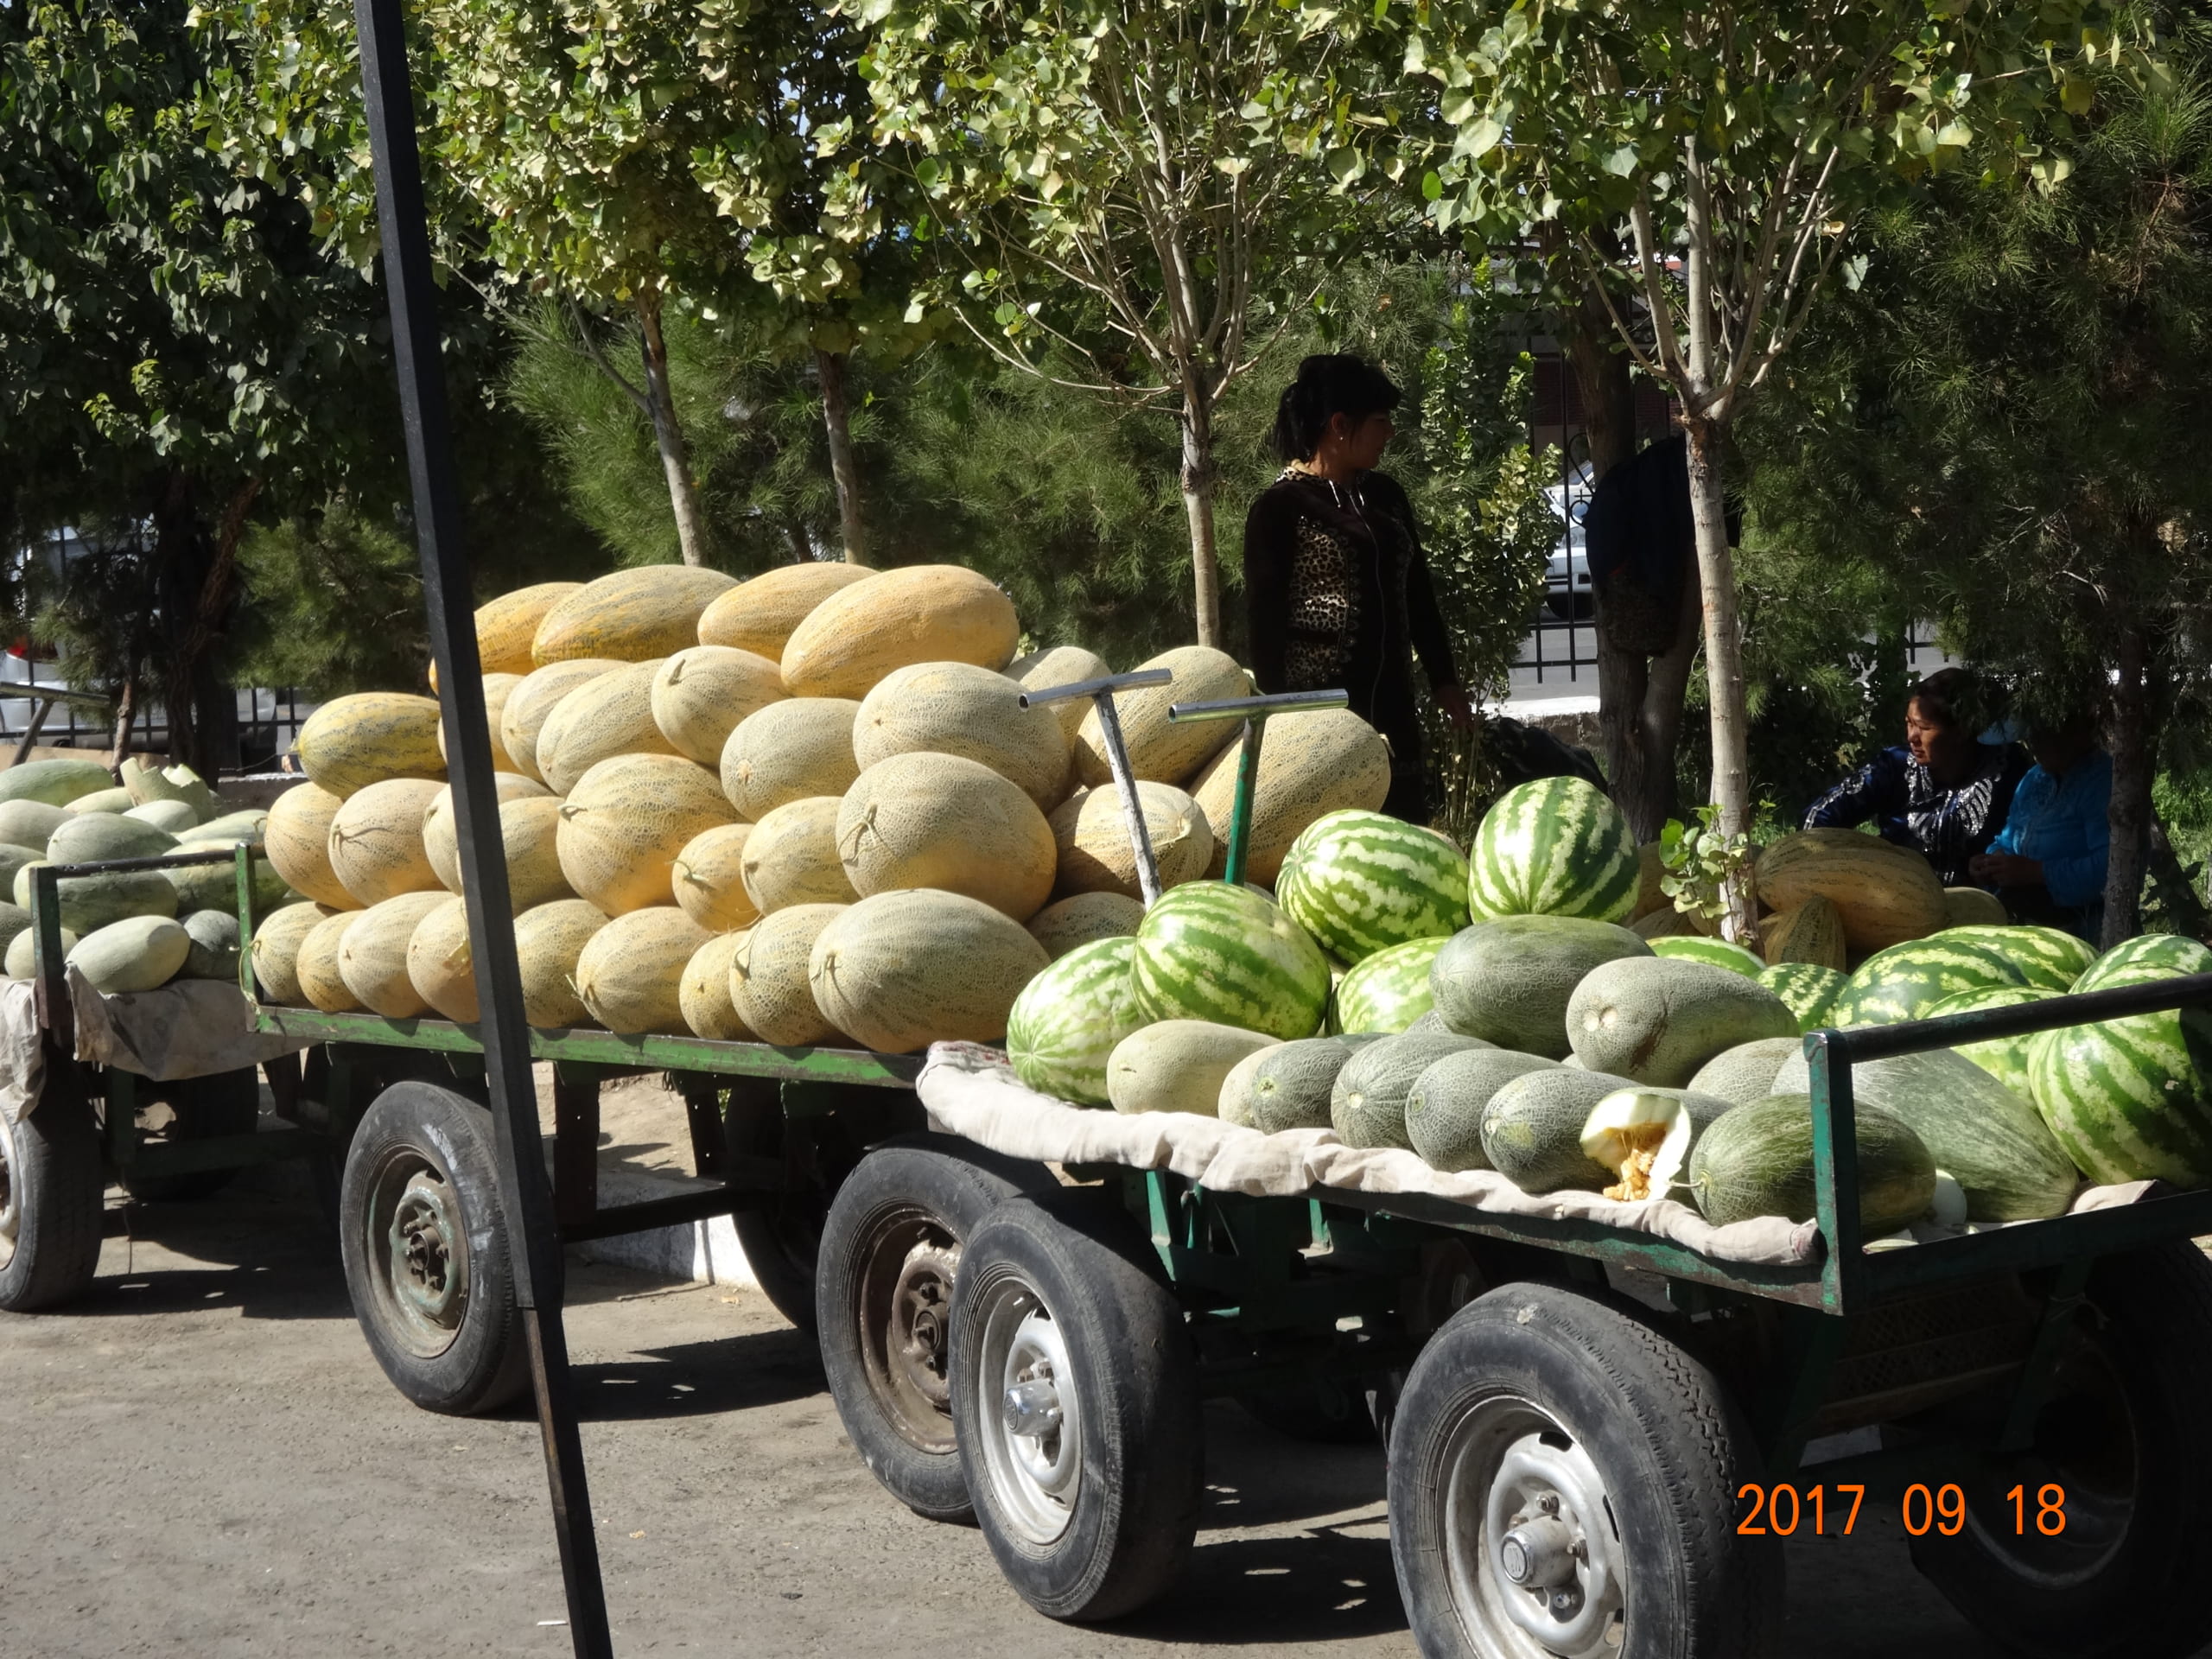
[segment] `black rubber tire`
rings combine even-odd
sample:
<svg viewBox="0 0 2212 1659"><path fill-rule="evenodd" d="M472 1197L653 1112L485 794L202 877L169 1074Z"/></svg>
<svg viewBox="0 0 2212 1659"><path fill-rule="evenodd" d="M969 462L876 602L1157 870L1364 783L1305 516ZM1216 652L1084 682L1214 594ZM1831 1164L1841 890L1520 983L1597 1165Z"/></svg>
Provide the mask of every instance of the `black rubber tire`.
<svg viewBox="0 0 2212 1659"><path fill-rule="evenodd" d="M340 1189L340 1244L349 1297L370 1349L396 1389L426 1410L455 1416L487 1413L511 1402L528 1387L527 1352L515 1303L509 1236L494 1173L492 1121L486 1107L434 1084L409 1081L387 1087L365 1114L351 1144ZM413 1274L404 1256L397 1260L394 1220L404 1205L418 1224L413 1236L437 1243ZM403 1287L435 1281L453 1287L454 1302L426 1316Z"/></svg>
<svg viewBox="0 0 2212 1659"><path fill-rule="evenodd" d="M969 1237L954 1293L950 1374L958 1450L979 1524L1007 1583L1034 1609L1055 1619L1099 1621L1135 1611L1172 1586L1185 1569L1195 1535L1203 1486L1203 1430L1195 1355L1184 1318L1147 1241L1117 1205L1099 1193L1065 1192L1005 1200ZM1080 1468L1057 1536L1026 1535L993 1470L998 1450L984 1435L1001 1435L1002 1386L986 1350L1023 1306L1045 1313L1075 1384Z"/></svg>
<svg viewBox="0 0 2212 1659"><path fill-rule="evenodd" d="M1357 1378L1319 1378L1306 1384L1238 1394L1237 1402L1253 1419L1283 1436L1306 1444L1376 1445L1378 1436L1370 1396L1375 1390Z"/></svg>
<svg viewBox="0 0 2212 1659"><path fill-rule="evenodd" d="M1993 1473L1965 1482L1968 1523L1955 1538L1934 1530L1910 1543L1914 1564L1975 1629L2004 1651L2044 1659L2183 1659L2212 1642L2212 1605L2202 1592L2212 1577L2212 1429L2202 1404L2204 1378L2212 1373L2212 1266L2192 1243L2178 1241L2102 1260L2089 1276L2083 1310L2029 1452L2005 1459ZM2063 1488L2067 1529L2050 1544L2036 1535L2037 1497L2047 1483ZM2021 1484L2028 1535L2015 1541L2013 1504L2004 1494Z"/></svg>
<svg viewBox="0 0 2212 1659"><path fill-rule="evenodd" d="M249 1068L207 1077L140 1085L153 1100L165 1102L175 1116L166 1134L168 1141L180 1142L255 1134L260 1119L258 1072ZM219 1194L234 1180L238 1170L232 1167L152 1177L122 1174L121 1184L134 1200L149 1203L201 1201Z"/></svg>
<svg viewBox="0 0 2212 1659"><path fill-rule="evenodd" d="M950 1136L925 1135L901 1138L871 1150L838 1189L823 1229L817 1280L817 1330L827 1380L849 1438L882 1486L918 1514L939 1522L972 1522L973 1511L956 1446L944 1372L951 1290L963 1243L999 1202L1020 1193L1048 1191L1058 1185L1044 1166L1003 1158Z"/></svg>
<svg viewBox="0 0 2212 1659"><path fill-rule="evenodd" d="M1632 1596L1636 1614L1610 1651L1625 1659L1749 1659L1764 1654L1781 1622L1782 1560L1772 1541L1738 1538L1735 1494L1751 1468L1751 1440L1715 1376L1648 1324L1611 1304L1561 1287L1523 1282L1498 1287L1463 1307L1436 1332L1414 1363L1398 1402L1389 1447L1389 1498L1393 1556L1405 1609L1421 1653L1431 1659L1547 1649L1511 1621L1507 1599L1529 1597L1483 1564L1490 1523L1481 1516L1496 1469L1541 1433L1552 1457L1585 1455L1602 1484L1602 1500L1585 1506L1613 1536L1601 1543ZM1583 1560L1592 1556L1586 1523Z"/></svg>
<svg viewBox="0 0 2212 1659"><path fill-rule="evenodd" d="M30 1113L13 1125L0 1120L0 1214L11 1218L13 1243L0 1237L0 1312L29 1313L60 1306L81 1295L95 1277L104 1223L105 1180L99 1128L89 1103L52 1089Z"/></svg>

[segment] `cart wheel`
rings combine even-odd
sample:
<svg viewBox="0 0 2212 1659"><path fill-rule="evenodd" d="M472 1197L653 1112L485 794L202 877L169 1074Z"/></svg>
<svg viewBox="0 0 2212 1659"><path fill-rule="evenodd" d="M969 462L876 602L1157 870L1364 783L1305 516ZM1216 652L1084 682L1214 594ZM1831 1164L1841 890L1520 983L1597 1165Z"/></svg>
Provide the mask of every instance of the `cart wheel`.
<svg viewBox="0 0 2212 1659"><path fill-rule="evenodd" d="M102 1233L105 1185L98 1128L88 1104L53 1090L21 1122L12 1123L0 1112L0 1311L32 1312L67 1303L83 1293L94 1279Z"/></svg>
<svg viewBox="0 0 2212 1659"><path fill-rule="evenodd" d="M953 1416L961 1460L980 1525L1006 1580L1036 1610L1058 1619L1101 1620L1131 1611L1154 1599L1179 1577L1194 1540L1202 1484L1202 1436L1195 1360L1181 1312L1126 1215L1089 1193L1007 1199L969 1239L954 1295L950 1371Z"/></svg>
<svg viewBox="0 0 2212 1659"><path fill-rule="evenodd" d="M1237 1402L1256 1421L1291 1440L1316 1444L1373 1445L1378 1437L1370 1404L1371 1390L1352 1378L1322 1378L1305 1385L1252 1391L1237 1395Z"/></svg>
<svg viewBox="0 0 2212 1659"><path fill-rule="evenodd" d="M1718 1382L1704 1367L1646 1325L1587 1295L1524 1282L1489 1292L1446 1321L1418 1357L1400 1398L1389 1448L1389 1498L1394 1560L1412 1629L1423 1656L1512 1659L1743 1659L1763 1653L1780 1614L1780 1554L1735 1536L1734 1497L1749 1444Z"/></svg>
<svg viewBox="0 0 2212 1659"><path fill-rule="evenodd" d="M400 1393L424 1409L459 1415L492 1411L516 1397L527 1385L527 1357L517 1321L507 1234L493 1171L490 1113L474 1101L429 1083L402 1082L385 1090L363 1117L347 1157L340 1192L340 1242L349 1296L372 1352Z"/></svg>
<svg viewBox="0 0 2212 1659"><path fill-rule="evenodd" d="M173 1121L162 1135L171 1143L255 1134L259 1123L258 1075L251 1068L245 1070L144 1086L173 1113ZM143 1202L191 1202L213 1197L230 1185L238 1172L233 1167L161 1176L121 1175L122 1184L133 1199Z"/></svg>
<svg viewBox="0 0 2212 1659"><path fill-rule="evenodd" d="M1004 1159L944 1136L922 1135L873 1149L836 1192L823 1234L817 1287L817 1324L825 1371L848 1435L880 1484L918 1514L933 1520L968 1521L973 1513L954 1438L946 1368L951 1297L964 1242L1002 1198L1055 1185L1043 1167Z"/></svg>
<svg viewBox="0 0 2212 1659"><path fill-rule="evenodd" d="M2202 1402L2205 1377L2212 1373L2212 1266L2191 1243L2178 1241L2101 1261L2088 1279L2084 1313L2070 1333L2029 1448L1964 1484L1967 1501L1964 1530L1948 1539L1935 1529L1910 1543L1914 1564L1977 1630L2009 1653L2077 1659L2160 1659L2197 1653L2212 1637L2212 1607L2203 1592L2212 1571L2212 1438ZM2021 1515L2007 1494L2022 1487ZM2057 1486L2056 1511L2042 1502Z"/></svg>

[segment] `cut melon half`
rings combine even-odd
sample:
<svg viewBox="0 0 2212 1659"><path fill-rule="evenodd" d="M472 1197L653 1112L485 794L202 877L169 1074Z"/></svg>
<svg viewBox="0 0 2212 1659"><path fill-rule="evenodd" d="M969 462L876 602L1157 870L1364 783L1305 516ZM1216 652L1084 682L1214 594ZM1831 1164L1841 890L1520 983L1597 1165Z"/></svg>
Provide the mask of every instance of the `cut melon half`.
<svg viewBox="0 0 2212 1659"><path fill-rule="evenodd" d="M1668 1196L1681 1179L1697 1138L1732 1102L1683 1090L1647 1087L1619 1090L1602 1098L1585 1122L1580 1141L1585 1156L1614 1172L1618 1181L1603 1189L1603 1197L1630 1203Z"/></svg>

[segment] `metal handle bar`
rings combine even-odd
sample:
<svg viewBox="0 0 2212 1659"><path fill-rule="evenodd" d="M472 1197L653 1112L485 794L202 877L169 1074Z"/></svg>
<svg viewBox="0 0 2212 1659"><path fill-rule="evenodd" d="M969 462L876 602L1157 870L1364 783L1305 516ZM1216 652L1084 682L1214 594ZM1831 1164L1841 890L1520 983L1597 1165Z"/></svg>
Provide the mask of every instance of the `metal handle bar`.
<svg viewBox="0 0 2212 1659"><path fill-rule="evenodd" d="M1985 1010L1886 1026L1858 1027L1819 1033L1838 1059L1854 1064L1950 1047L1961 1043L2028 1034L2129 1016L2212 1004L2212 973L2172 977L2078 994L2069 994L2012 1007Z"/></svg>
<svg viewBox="0 0 2212 1659"><path fill-rule="evenodd" d="M51 873L51 879L186 867L218 862L234 862L239 848L234 844L207 851L183 852L149 856L41 868ZM251 857L267 858L263 848L246 845L245 849Z"/></svg>
<svg viewBox="0 0 2212 1659"><path fill-rule="evenodd" d="M1020 706L1026 709L1125 690L1162 685L1172 683L1172 671L1165 669L1150 669L1078 682L1039 690L1024 690L1018 698Z"/></svg>
<svg viewBox="0 0 2212 1659"><path fill-rule="evenodd" d="M1264 718L1277 714L1306 710L1347 708L1349 693L1340 689L1260 695L1243 698L1173 704L1167 715L1173 724L1231 719Z"/></svg>

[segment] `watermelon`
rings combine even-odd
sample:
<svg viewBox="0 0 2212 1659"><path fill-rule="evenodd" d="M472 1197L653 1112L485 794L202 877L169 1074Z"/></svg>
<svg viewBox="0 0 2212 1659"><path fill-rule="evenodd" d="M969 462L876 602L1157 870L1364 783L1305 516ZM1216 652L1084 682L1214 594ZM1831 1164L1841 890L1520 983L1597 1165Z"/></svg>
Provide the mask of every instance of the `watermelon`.
<svg viewBox="0 0 2212 1659"><path fill-rule="evenodd" d="M1651 941L1649 948L1657 957L1702 962L1756 979L1765 969L1766 964L1759 956L1742 946L1725 940L1698 936L1666 937Z"/></svg>
<svg viewBox="0 0 2212 1659"><path fill-rule="evenodd" d="M1839 971L1809 963L1784 963L1763 969L1758 980L1783 1000L1798 1020L1801 1033L1839 1026L1834 1012L1849 983L1847 977Z"/></svg>
<svg viewBox="0 0 2212 1659"><path fill-rule="evenodd" d="M2029 1052L2042 1033L1956 1045L1956 1050L2024 1098L2034 1097L2029 1066ZM2061 994L2050 988L2031 985L1997 987L1961 992L1945 998L1927 1010L1926 1018L1940 1018L1990 1009L2018 1007Z"/></svg>
<svg viewBox="0 0 2212 1659"><path fill-rule="evenodd" d="M1854 1064L1850 1070L1856 1105L1885 1112L1910 1126L1926 1146L1941 1170L1956 1180L1964 1192L1968 1219L1982 1223L2044 1218L2065 1212L2079 1184L2078 1172L2031 1101L2015 1093L1955 1050L1944 1049ZM1809 1063L1801 1055L1785 1061L1774 1081L1776 1094L1809 1093Z"/></svg>
<svg viewBox="0 0 2212 1659"><path fill-rule="evenodd" d="M1936 941L1988 945L2005 956L2020 971L2028 985L2060 992L2069 990L2096 958L2094 948L2077 937L2052 927L2033 925L1983 925L1951 927L1930 937Z"/></svg>
<svg viewBox="0 0 2212 1659"><path fill-rule="evenodd" d="M1398 1033L1405 1029L1434 1006L1430 982L1431 964L1447 940L1439 938L1413 941L1376 953L1347 971L1335 988L1335 1024L1339 1030L1351 1033Z"/></svg>
<svg viewBox="0 0 2212 1659"><path fill-rule="evenodd" d="M1906 942L1874 953L1855 971L1834 1012L1839 1026L1885 1025L1923 1017L1935 1004L1961 991L2025 984L2025 976L2005 953L1988 944L1932 938Z"/></svg>
<svg viewBox="0 0 2212 1659"><path fill-rule="evenodd" d="M2029 1066L2037 1107L2073 1161L2094 1180L2111 1183L2155 1177L2187 1188L2212 1185L2212 1010L2196 1007L2051 1031L2032 1040ZM2212 950L2177 936L2153 935L2130 940L2099 958L2082 976L2076 988L2089 991L2212 970Z"/></svg>
<svg viewBox="0 0 2212 1659"><path fill-rule="evenodd" d="M1393 945L1448 936L1467 922L1467 863L1445 837L1378 812L1348 808L1325 815L1300 834L1287 854L1275 887L1283 910L1326 950L1351 966Z"/></svg>
<svg viewBox="0 0 2212 1659"><path fill-rule="evenodd" d="M1248 888L1202 880L1172 888L1148 909L1135 937L1132 969L1139 1006L1149 1020L1193 1020L1236 1026L1285 1039L1314 1035L1321 1025L1332 982L1328 963L1312 938L1271 901Z"/></svg>
<svg viewBox="0 0 2212 1659"><path fill-rule="evenodd" d="M1447 1027L1500 1046L1557 1060L1567 1055L1567 1007L1575 988L1590 971L1606 963L1628 957L1649 958L1652 950L1630 931L1614 925L1568 917L1528 915L1484 919L1460 931L1439 951L1430 974L1437 1012Z"/></svg>
<svg viewBox="0 0 2212 1659"><path fill-rule="evenodd" d="M1689 1158L1687 1185L1707 1220L1723 1225L1765 1215L1803 1222L1815 1217L1817 1189L1813 1164L1813 1109L1808 1095L1783 1093L1725 1112L1696 1141ZM1860 1224L1865 1235L1876 1237L1904 1228L1928 1213L1936 1198L1937 1168L1928 1147L1909 1126L1879 1109L1864 1108L1856 1116Z"/></svg>
<svg viewBox="0 0 2212 1659"><path fill-rule="evenodd" d="M1114 1046L1147 1021L1138 1006L1132 969L1135 950L1135 938L1119 937L1094 941L1067 953L1032 978L1015 1000L1008 1018L1006 1044L1014 1071L1024 1084L1042 1093L1088 1106L1108 1104L1106 1064Z"/></svg>
<svg viewBox="0 0 2212 1659"><path fill-rule="evenodd" d="M1475 918L1535 913L1567 915L1607 922L1626 922L1636 910L1641 877L1638 848L1624 815L1602 791L1580 778L1555 777L1535 779L1505 791L1484 815L1470 855L1469 906Z"/></svg>

